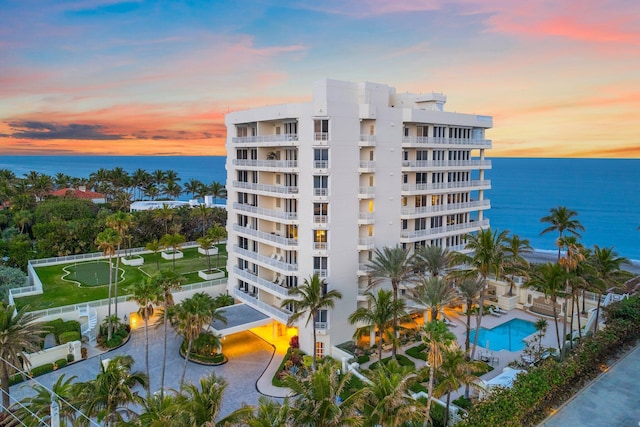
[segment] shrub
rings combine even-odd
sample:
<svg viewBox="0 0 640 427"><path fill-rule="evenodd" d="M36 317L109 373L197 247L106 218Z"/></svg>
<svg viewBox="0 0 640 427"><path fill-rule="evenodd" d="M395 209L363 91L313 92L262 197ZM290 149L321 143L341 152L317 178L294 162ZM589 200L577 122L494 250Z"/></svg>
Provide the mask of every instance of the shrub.
<svg viewBox="0 0 640 427"><path fill-rule="evenodd" d="M427 347L427 345L423 343L416 346L410 348L406 350L406 354L412 357L417 359L426 361L427 355L425 351Z"/></svg>
<svg viewBox="0 0 640 427"><path fill-rule="evenodd" d="M289 346L294 349L298 349L300 346L299 342L299 338L296 334L295 336L292 336L292 338L290 340Z"/></svg>
<svg viewBox="0 0 640 427"><path fill-rule="evenodd" d="M75 360L75 356L72 354L68 354L66 360L70 363L74 361Z"/></svg>
<svg viewBox="0 0 640 427"><path fill-rule="evenodd" d="M79 332L77 331L67 331L69 332L64 332L59 335L59 342L61 345L70 342L75 341L79 341L81 340L81 336Z"/></svg>
<svg viewBox="0 0 640 427"><path fill-rule="evenodd" d="M397 361L400 366L409 366L413 368L415 368L415 363L409 359L404 355L400 354L397 354L396 357ZM381 361L377 361L371 364L370 367L371 370L375 369L378 365L379 362L381 362L386 365L392 358L393 357L386 357L388 358L383 358Z"/></svg>
<svg viewBox="0 0 640 427"><path fill-rule="evenodd" d="M55 363L59 369L67 365L67 359L58 359Z"/></svg>
<svg viewBox="0 0 640 427"><path fill-rule="evenodd" d="M63 332L75 331L79 333L81 332L81 329L80 322L74 320L70 320L65 322L60 326L59 333L60 334L65 333Z"/></svg>
<svg viewBox="0 0 640 427"><path fill-rule="evenodd" d="M53 365L52 363L48 363L43 365L42 365L31 369L31 372L34 377L48 373L53 371Z"/></svg>

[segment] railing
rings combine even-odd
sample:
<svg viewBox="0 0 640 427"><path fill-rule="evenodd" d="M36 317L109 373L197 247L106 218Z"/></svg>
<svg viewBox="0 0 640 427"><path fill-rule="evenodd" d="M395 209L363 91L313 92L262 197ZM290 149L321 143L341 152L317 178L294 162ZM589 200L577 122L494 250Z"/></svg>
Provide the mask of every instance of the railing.
<svg viewBox="0 0 640 427"><path fill-rule="evenodd" d="M406 192L416 192L434 190L439 190L459 188L478 187L490 187L491 183L491 180L471 180L469 181L462 181L450 182L434 183L412 184L403 184L401 190L401 191Z"/></svg>
<svg viewBox="0 0 640 427"><path fill-rule="evenodd" d="M328 161L326 160L315 160L313 164L313 168L318 169L327 169L328 167Z"/></svg>
<svg viewBox="0 0 640 427"><path fill-rule="evenodd" d="M359 216L358 219L364 221L370 221L374 219L374 213L372 212L359 212Z"/></svg>
<svg viewBox="0 0 640 427"><path fill-rule="evenodd" d="M313 245L313 249L316 250L326 250L327 248L327 242L314 242Z"/></svg>
<svg viewBox="0 0 640 427"><path fill-rule="evenodd" d="M369 265L368 263L359 263L358 266L358 270L360 271L367 272L367 273L372 271L372 269Z"/></svg>
<svg viewBox="0 0 640 427"><path fill-rule="evenodd" d="M430 213L435 212L439 212L456 210L461 209L468 209L479 208L483 207L488 208L490 205L490 200L485 199L485 200L474 201L470 202L449 204L443 205L428 206L418 207L401 207L401 215L417 215Z"/></svg>
<svg viewBox="0 0 640 427"><path fill-rule="evenodd" d="M277 210L261 208L252 205L237 203L237 202L232 205L235 210L256 214L261 215L267 216L280 219L293 220L298 220L298 212L288 212Z"/></svg>
<svg viewBox="0 0 640 427"><path fill-rule="evenodd" d="M365 247L369 248L374 246L375 244L375 242L374 237L365 237L363 238L359 238L358 241L358 246L361 247Z"/></svg>
<svg viewBox="0 0 640 427"><path fill-rule="evenodd" d="M328 222L328 216L326 215L314 215L314 223L325 224Z"/></svg>
<svg viewBox="0 0 640 427"><path fill-rule="evenodd" d="M283 323L287 324L292 313L286 310L277 308L265 303L257 298L251 296L236 288L233 288L233 295L238 299L257 309Z"/></svg>
<svg viewBox="0 0 640 427"><path fill-rule="evenodd" d="M234 252L243 256L282 270L289 271L293 272L298 270L298 265L294 264L286 263L273 258L274 257L268 257L239 247L236 244L233 248Z"/></svg>
<svg viewBox="0 0 640 427"><path fill-rule="evenodd" d="M481 221L474 221L467 223L450 225L446 226L432 228L428 229L411 231L405 230L401 230L401 238L408 239L424 237L445 233L456 231L460 231L470 229L475 229L481 227L485 227L489 225L489 221L485 219Z"/></svg>
<svg viewBox="0 0 640 427"><path fill-rule="evenodd" d="M375 194L375 187L359 187L358 194L360 196L374 196Z"/></svg>
<svg viewBox="0 0 640 427"><path fill-rule="evenodd" d="M371 170L375 169L375 161L360 161L359 164L359 169L364 169Z"/></svg>
<svg viewBox="0 0 640 427"><path fill-rule="evenodd" d="M233 181L232 185L234 189L235 188L269 192L281 194L298 194L298 186L291 186L273 185L252 183L236 181Z"/></svg>
<svg viewBox="0 0 640 427"><path fill-rule="evenodd" d="M283 237L273 233L268 233L257 230L247 227L243 227L237 224L233 224L233 230L238 232L265 240L275 243L283 245L292 246L298 246L298 240L296 239Z"/></svg>
<svg viewBox="0 0 640 427"><path fill-rule="evenodd" d="M329 133L327 132L315 132L314 135L314 141L316 142L323 141L328 141L329 139Z"/></svg>
<svg viewBox="0 0 640 427"><path fill-rule="evenodd" d="M259 160L237 159L233 159L232 162L233 165L241 167L253 167L276 168L298 168L298 160Z"/></svg>
<svg viewBox="0 0 640 427"><path fill-rule="evenodd" d="M328 322L315 322L315 328L318 330L324 330L328 329Z"/></svg>
<svg viewBox="0 0 640 427"><path fill-rule="evenodd" d="M314 269L313 272L314 275L316 275L321 278L326 278L328 273L327 269Z"/></svg>
<svg viewBox="0 0 640 427"><path fill-rule="evenodd" d="M365 134L361 134L359 139L360 143L359 145L364 146L375 146L376 144L376 136L374 135Z"/></svg>
<svg viewBox="0 0 640 427"><path fill-rule="evenodd" d="M328 188L314 188L314 196L323 197L327 196L328 194Z"/></svg>
<svg viewBox="0 0 640 427"><path fill-rule="evenodd" d="M426 137L403 137L402 144L413 144L436 145L466 145L491 148L491 140L482 139L462 138L448 138Z"/></svg>
<svg viewBox="0 0 640 427"><path fill-rule="evenodd" d="M491 160L420 160L416 161L402 161L402 168L421 168L419 169L442 167L452 168L461 167L491 167L492 163Z"/></svg>
<svg viewBox="0 0 640 427"><path fill-rule="evenodd" d="M232 143L268 143L275 142L294 141L298 141L298 134L281 134L279 135L262 135L258 136L238 137L232 137Z"/></svg>
<svg viewBox="0 0 640 427"><path fill-rule="evenodd" d="M274 292L282 296L287 297L289 296L289 292L288 288L262 278L252 273L247 270L244 270L234 265L233 270L236 275L248 281L252 285L267 290L267 292Z"/></svg>

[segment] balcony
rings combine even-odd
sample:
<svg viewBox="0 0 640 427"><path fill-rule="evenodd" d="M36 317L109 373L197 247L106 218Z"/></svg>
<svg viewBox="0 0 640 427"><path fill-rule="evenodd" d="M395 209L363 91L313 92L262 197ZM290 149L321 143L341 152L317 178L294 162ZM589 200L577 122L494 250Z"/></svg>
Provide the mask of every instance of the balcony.
<svg viewBox="0 0 640 427"><path fill-rule="evenodd" d="M469 191L485 189L489 189L491 185L491 180L472 180L470 181L461 181L453 182L433 183L411 184L403 184L401 190L402 194L407 196L412 195L422 194L426 192L445 192L451 189L462 189Z"/></svg>
<svg viewBox="0 0 640 427"><path fill-rule="evenodd" d="M375 172L375 161L360 161L359 163L358 172L361 173L368 173Z"/></svg>
<svg viewBox="0 0 640 427"><path fill-rule="evenodd" d="M282 195L297 195L299 190L297 186L292 186L274 185L253 183L237 181L233 181L231 186L235 189L241 189L264 193L268 193Z"/></svg>
<svg viewBox="0 0 640 427"><path fill-rule="evenodd" d="M327 242L313 242L313 250L316 251L326 251L328 247Z"/></svg>
<svg viewBox="0 0 640 427"><path fill-rule="evenodd" d="M314 135L313 145L328 145L329 139L329 133L327 132L315 132Z"/></svg>
<svg viewBox="0 0 640 427"><path fill-rule="evenodd" d="M232 137L232 143L237 144L246 144L257 145L255 144L272 145L276 144L279 145L298 145L298 134L282 134L278 135L266 135L243 137Z"/></svg>
<svg viewBox="0 0 640 427"><path fill-rule="evenodd" d="M358 198L361 199L367 199L374 198L375 196L375 187L359 187L358 194Z"/></svg>
<svg viewBox="0 0 640 427"><path fill-rule="evenodd" d="M315 225L326 226L326 225L328 222L328 216L326 215L314 215L313 220Z"/></svg>
<svg viewBox="0 0 640 427"><path fill-rule="evenodd" d="M360 212L359 214L358 221L358 225L364 225L373 224L374 222L374 213L372 212Z"/></svg>
<svg viewBox="0 0 640 427"><path fill-rule="evenodd" d="M368 263L359 263L358 266L357 276L369 276L372 270Z"/></svg>
<svg viewBox="0 0 640 427"><path fill-rule="evenodd" d="M472 232L489 226L489 220L486 219L481 221L474 221L461 224L457 224L421 230L402 230L400 236L402 242L405 243L426 239L430 239L439 237L443 237L446 235L459 234Z"/></svg>
<svg viewBox="0 0 640 427"><path fill-rule="evenodd" d="M237 159L233 159L232 164L237 167L252 170L264 170L268 171L271 170L281 172L297 172L298 166L298 160L259 160Z"/></svg>
<svg viewBox="0 0 640 427"><path fill-rule="evenodd" d="M416 207L401 207L401 217L404 219L411 219L417 217L424 216L433 213L445 213L443 212L454 213L486 209L489 209L490 205L490 200L487 199L483 200L461 203Z"/></svg>
<svg viewBox="0 0 640 427"><path fill-rule="evenodd" d="M322 279L327 277L328 275L328 270L326 269L314 269L313 272L313 274L318 276L318 277Z"/></svg>
<svg viewBox="0 0 640 427"><path fill-rule="evenodd" d="M447 138L425 137L403 137L402 144L403 148L426 148L430 147L437 148L452 148L461 147L490 149L492 145L491 140L466 138Z"/></svg>
<svg viewBox="0 0 640 427"><path fill-rule="evenodd" d="M256 297L251 296L237 288L233 288L233 296L239 300L245 303L259 311L282 323L287 324L292 313L287 310L274 307L261 301Z"/></svg>
<svg viewBox="0 0 640 427"><path fill-rule="evenodd" d="M270 233L264 232L247 227L240 226L239 224L233 224L233 230L241 234L245 235L250 236L264 243L273 243L287 250L295 250L298 245L298 240L293 238L288 238L274 233Z"/></svg>
<svg viewBox="0 0 640 427"><path fill-rule="evenodd" d="M362 147L375 147L376 145L376 135L361 134L359 140L359 146Z"/></svg>
<svg viewBox="0 0 640 427"><path fill-rule="evenodd" d="M360 250L370 250L375 249L375 244L374 237L368 236L370 237L359 238L358 241L358 245L357 249Z"/></svg>
<svg viewBox="0 0 640 427"><path fill-rule="evenodd" d="M298 220L298 212L287 212L279 210L268 209L256 207L251 205L238 203L237 202L232 205L234 210L242 212L254 214L268 220L284 220L293 221Z"/></svg>
<svg viewBox="0 0 640 427"><path fill-rule="evenodd" d="M328 169L328 160L314 160L313 164L313 168L316 169Z"/></svg>
<svg viewBox="0 0 640 427"><path fill-rule="evenodd" d="M318 197L327 197L328 195L328 188L314 188L313 191L313 196Z"/></svg>
<svg viewBox="0 0 640 427"><path fill-rule="evenodd" d="M241 278L246 282L253 286L257 287L269 293L278 295L280 297L287 298L289 295L289 289L276 283L269 281L251 273L250 271L241 269L234 265L233 270L235 275Z"/></svg>
<svg viewBox="0 0 640 427"><path fill-rule="evenodd" d="M298 272L298 264L287 263L282 260L282 257L274 253L270 257L258 254L258 253L244 249L234 244L233 248L233 252L245 258L250 259L271 269L277 269L284 273L289 272Z"/></svg>
<svg viewBox="0 0 640 427"><path fill-rule="evenodd" d="M447 170L459 170L482 169L489 169L492 165L491 160L480 160L476 159L474 160L438 160L434 161L430 160L406 161L402 161L402 171L408 172L416 170L421 171L426 169L431 170L436 170L440 169Z"/></svg>

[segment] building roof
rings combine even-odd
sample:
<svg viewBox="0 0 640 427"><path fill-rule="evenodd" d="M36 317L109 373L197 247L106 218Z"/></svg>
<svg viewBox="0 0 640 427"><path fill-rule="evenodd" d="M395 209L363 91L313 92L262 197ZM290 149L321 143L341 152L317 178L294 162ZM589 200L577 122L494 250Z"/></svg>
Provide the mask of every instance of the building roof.
<svg viewBox="0 0 640 427"><path fill-rule="evenodd" d="M65 189L60 189L53 191L48 194L59 197L70 196L76 197L80 199L86 199L90 200L99 199L104 199L105 195L101 193L71 188L63 188Z"/></svg>

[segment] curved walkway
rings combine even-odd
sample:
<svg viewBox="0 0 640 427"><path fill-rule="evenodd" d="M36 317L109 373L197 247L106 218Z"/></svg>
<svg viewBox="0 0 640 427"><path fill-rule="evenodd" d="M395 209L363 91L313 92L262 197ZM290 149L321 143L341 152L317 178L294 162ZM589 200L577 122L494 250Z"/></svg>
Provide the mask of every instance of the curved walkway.
<svg viewBox="0 0 640 427"><path fill-rule="evenodd" d="M540 427L588 426L640 426L640 345L615 364L605 373L599 377L540 425Z"/></svg>

